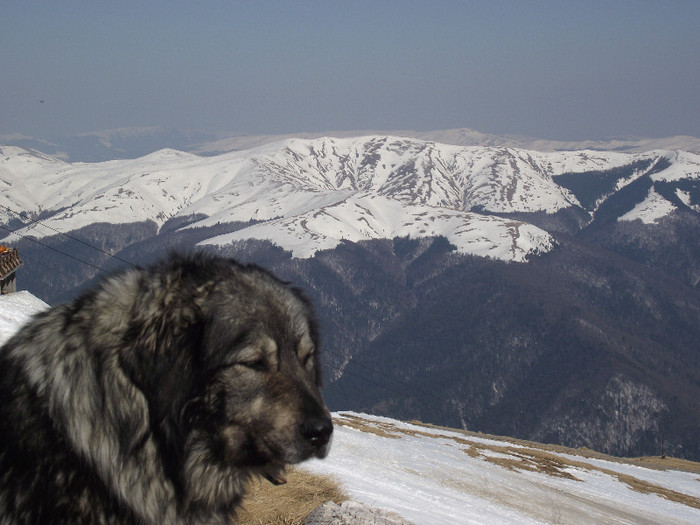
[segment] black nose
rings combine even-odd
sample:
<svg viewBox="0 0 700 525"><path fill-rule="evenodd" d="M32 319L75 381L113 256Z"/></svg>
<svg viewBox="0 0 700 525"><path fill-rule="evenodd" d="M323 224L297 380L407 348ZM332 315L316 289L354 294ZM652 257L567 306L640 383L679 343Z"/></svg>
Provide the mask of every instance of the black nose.
<svg viewBox="0 0 700 525"><path fill-rule="evenodd" d="M328 443L333 430L332 420L328 417L313 417L306 420L301 426L301 433L304 438L315 447L322 447Z"/></svg>

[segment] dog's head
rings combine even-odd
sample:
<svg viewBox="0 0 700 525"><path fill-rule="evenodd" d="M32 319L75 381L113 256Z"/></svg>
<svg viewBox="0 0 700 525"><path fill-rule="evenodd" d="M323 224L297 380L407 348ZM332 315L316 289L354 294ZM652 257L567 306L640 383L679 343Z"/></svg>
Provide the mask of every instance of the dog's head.
<svg viewBox="0 0 700 525"><path fill-rule="evenodd" d="M210 508L242 493L241 485L251 473L261 474L274 482L283 482L284 465L327 455L333 429L330 414L321 397L318 333L311 306L301 293L257 267L238 267L231 278L223 279L210 287L199 303L202 318L199 351L193 369L200 370L200 378L193 388L193 395L182 408L182 423L185 431L183 473L186 496L190 502Z"/></svg>

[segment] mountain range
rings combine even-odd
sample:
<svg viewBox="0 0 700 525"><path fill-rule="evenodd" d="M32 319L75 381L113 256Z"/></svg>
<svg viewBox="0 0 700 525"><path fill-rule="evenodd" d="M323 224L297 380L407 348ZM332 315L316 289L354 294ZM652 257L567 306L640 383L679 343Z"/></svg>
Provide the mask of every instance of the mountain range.
<svg viewBox="0 0 700 525"><path fill-rule="evenodd" d="M461 147L392 137L364 137L355 139L292 139L250 150L206 158L166 149L138 159L95 163L69 163L30 151L5 146L0 152L0 168L4 185L0 192L6 207L1 212L9 223L17 212L43 219L18 230L18 234L38 237L76 230L94 223L126 224L151 221L160 229L168 220L192 217L188 228L210 227L224 223L251 223L235 232L207 239L202 243L224 245L250 238L269 240L298 257L307 257L342 242L407 236L418 237L444 235L461 252L520 262L530 255L552 250L553 237L533 222L573 222L584 225L596 217L602 204L614 202L629 192L642 192L614 217L617 221L652 223L679 208L698 212L700 204L694 183L700 175L700 154L662 151L633 154L587 151L544 153L506 148ZM514 221L515 214L527 214L528 220Z"/></svg>
<svg viewBox="0 0 700 525"><path fill-rule="evenodd" d="M208 156L249 149L291 138L314 139L326 137L347 138L366 136L393 136L460 146L503 147L541 151L563 151L588 150L639 153L657 149L686 151L700 153L700 139L689 136L677 136L657 138L645 138L623 137L575 141L552 140L512 135L494 135L466 128L426 131L407 130L390 132L378 130L318 132L306 132L283 135L253 135L153 126L121 128L52 137L34 137L16 133L0 135L0 144L18 146L27 149L34 149L64 160L74 162L98 162L117 159L133 159L167 148Z"/></svg>
<svg viewBox="0 0 700 525"><path fill-rule="evenodd" d="M169 250L205 249L260 263L304 288L317 305L326 347L327 396L332 409L350 409L622 454L657 453L663 439L668 454L700 459L700 367L697 343L700 338L700 154L682 150L618 151L540 151L501 146L461 146L398 136L373 135L360 137L291 138L208 157L166 148L139 158L87 163L70 162L12 145L0 148L0 218L8 234L3 241L19 247L25 265L20 271L20 285L51 304L71 297L101 274L128 264L146 264Z"/></svg>

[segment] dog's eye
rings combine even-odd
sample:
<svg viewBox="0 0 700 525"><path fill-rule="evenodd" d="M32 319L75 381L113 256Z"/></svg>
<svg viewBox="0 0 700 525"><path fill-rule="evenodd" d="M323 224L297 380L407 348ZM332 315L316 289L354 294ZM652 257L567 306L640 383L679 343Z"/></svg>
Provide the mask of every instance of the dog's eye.
<svg viewBox="0 0 700 525"><path fill-rule="evenodd" d="M278 347L275 341L268 336L263 335L239 349L233 354L234 364L245 367L251 370L263 372L274 370L278 367Z"/></svg>
<svg viewBox="0 0 700 525"><path fill-rule="evenodd" d="M314 354L312 353L308 353L303 357L302 361L302 365L306 368L310 368L313 364L313 360Z"/></svg>
<svg viewBox="0 0 700 525"><path fill-rule="evenodd" d="M260 358L245 361L238 363L245 367L253 370L263 372L268 370L268 365L266 359L262 357L258 357Z"/></svg>

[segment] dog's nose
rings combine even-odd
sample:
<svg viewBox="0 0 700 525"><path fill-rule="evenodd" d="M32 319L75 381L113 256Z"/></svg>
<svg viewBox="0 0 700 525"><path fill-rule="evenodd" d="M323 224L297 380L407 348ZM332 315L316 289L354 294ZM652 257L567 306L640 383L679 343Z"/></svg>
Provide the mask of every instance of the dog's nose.
<svg viewBox="0 0 700 525"><path fill-rule="evenodd" d="M332 420L327 417L317 418L319 417L312 417L305 421L301 426L301 433L304 438L316 447L322 447L328 443L333 430Z"/></svg>

